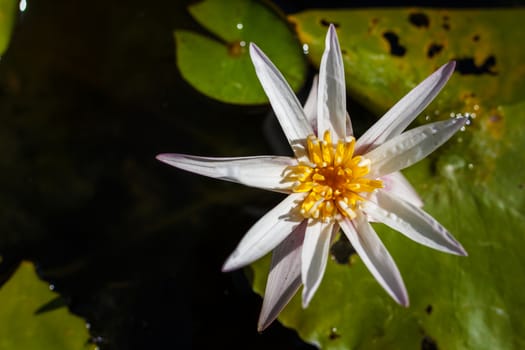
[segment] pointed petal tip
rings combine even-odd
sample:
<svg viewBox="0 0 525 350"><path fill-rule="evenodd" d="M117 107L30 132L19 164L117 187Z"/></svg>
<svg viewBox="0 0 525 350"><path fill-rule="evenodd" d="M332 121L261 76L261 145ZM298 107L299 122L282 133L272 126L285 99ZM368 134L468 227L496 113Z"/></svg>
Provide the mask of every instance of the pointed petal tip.
<svg viewBox="0 0 525 350"><path fill-rule="evenodd" d="M163 153L155 156L155 158L159 161L167 164L172 166L176 166L175 163L179 157L181 155L174 153Z"/></svg>
<svg viewBox="0 0 525 350"><path fill-rule="evenodd" d="M467 252L459 241L454 238L448 231L447 233L448 248L445 252L453 255L462 256L468 256Z"/></svg>
<svg viewBox="0 0 525 350"><path fill-rule="evenodd" d="M461 116L456 116L458 117L451 118L451 124L448 125L455 125L456 132L462 127L466 125L469 121L469 117Z"/></svg>
<svg viewBox="0 0 525 350"><path fill-rule="evenodd" d="M407 308L410 306L410 303L408 299L408 295L406 299L406 300L401 301L399 304L404 307Z"/></svg>
<svg viewBox="0 0 525 350"><path fill-rule="evenodd" d="M227 273L225 272L230 272L239 268L241 267L239 265L238 267L233 258L230 256L224 263L221 269L222 272Z"/></svg>
<svg viewBox="0 0 525 350"><path fill-rule="evenodd" d="M452 254L460 256L468 256L468 253L460 243L456 241L457 246L454 248L457 248L453 251L455 252L451 252Z"/></svg>
<svg viewBox="0 0 525 350"><path fill-rule="evenodd" d="M403 307L408 308L410 304L409 299L408 293L405 286L403 282L401 281L402 285L395 289L391 286L385 285L387 286L382 286L385 291L396 303Z"/></svg>
<svg viewBox="0 0 525 350"><path fill-rule="evenodd" d="M395 291L391 289L390 290L391 295L396 302L401 306L407 308L411 305L410 304L408 293L404 284L403 282L402 288L399 290Z"/></svg>
<svg viewBox="0 0 525 350"><path fill-rule="evenodd" d="M302 299L302 303L301 304L303 309L306 309L309 305L312 297L311 293L307 293L303 285Z"/></svg>
<svg viewBox="0 0 525 350"><path fill-rule="evenodd" d="M453 60L444 64L438 69L444 77L444 82L446 83L450 78L454 72L455 70L456 62Z"/></svg>
<svg viewBox="0 0 525 350"><path fill-rule="evenodd" d="M259 319L257 327L257 331L258 333L262 333L264 331L270 326L273 321L268 322L270 321L263 319Z"/></svg>
<svg viewBox="0 0 525 350"><path fill-rule="evenodd" d="M261 51L257 45L252 42L250 42L249 45L249 51L250 57L252 61L253 62L259 59L261 55Z"/></svg>
<svg viewBox="0 0 525 350"><path fill-rule="evenodd" d="M262 51L255 43L251 42L249 44L249 50L250 56L252 59L252 61L255 57L256 59L264 55Z"/></svg>
<svg viewBox="0 0 525 350"><path fill-rule="evenodd" d="M389 293L390 292L393 299L401 306L408 308L410 304L409 299L408 293L403 283L402 289L397 291L390 289Z"/></svg>
<svg viewBox="0 0 525 350"><path fill-rule="evenodd" d="M447 69L447 71L450 70L454 70L456 65L456 61L454 60L452 60L443 65L443 67Z"/></svg>
<svg viewBox="0 0 525 350"><path fill-rule="evenodd" d="M167 160L168 154L159 154L155 156L156 159L162 162L166 162Z"/></svg>
<svg viewBox="0 0 525 350"><path fill-rule="evenodd" d="M340 50L339 48L339 44L336 27L333 23L330 23L328 31L326 35L325 44L325 50Z"/></svg>
<svg viewBox="0 0 525 350"><path fill-rule="evenodd" d="M258 333L262 333L265 330L272 324L275 319L275 317L270 318L268 313L264 313L262 309L260 314L257 325L257 331ZM264 309L264 304L263 307Z"/></svg>
<svg viewBox="0 0 525 350"><path fill-rule="evenodd" d="M337 36L337 33L335 25L332 23L330 23L329 26L329 30L328 32L331 38L333 38Z"/></svg>

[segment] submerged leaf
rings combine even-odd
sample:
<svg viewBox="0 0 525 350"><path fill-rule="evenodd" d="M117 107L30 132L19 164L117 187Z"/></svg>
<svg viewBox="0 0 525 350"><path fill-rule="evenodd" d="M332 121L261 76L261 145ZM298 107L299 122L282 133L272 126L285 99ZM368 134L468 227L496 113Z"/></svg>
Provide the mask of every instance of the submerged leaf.
<svg viewBox="0 0 525 350"><path fill-rule="evenodd" d="M70 313L56 293L51 291L48 284L40 280L36 274L34 264L27 262L23 262L12 276L0 289L0 350L22 349L55 350L96 349L95 345L89 343L89 334L84 320Z"/></svg>
<svg viewBox="0 0 525 350"><path fill-rule="evenodd" d="M284 75L294 90L298 90L304 83L306 76L306 61L298 41L286 22L267 6L252 0L230 0L225 2L217 0L205 0L188 8L194 18L214 35L207 36L184 30L175 30L176 52L177 64L184 79L203 94L224 102L240 104L256 104L268 101L255 74L248 52L248 43L255 42L266 53Z"/></svg>

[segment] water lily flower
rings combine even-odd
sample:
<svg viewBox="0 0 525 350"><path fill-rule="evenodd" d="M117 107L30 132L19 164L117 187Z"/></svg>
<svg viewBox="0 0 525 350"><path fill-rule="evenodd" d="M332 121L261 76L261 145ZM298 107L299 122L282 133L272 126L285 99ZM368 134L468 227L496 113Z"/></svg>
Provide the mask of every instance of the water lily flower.
<svg viewBox="0 0 525 350"><path fill-rule="evenodd" d="M454 71L455 63L451 62L444 65L418 85L389 110L383 117L356 141L346 109L346 95L343 62L335 28L331 25L328 31L318 79L314 80L313 87L304 109L279 71L255 44L250 44L249 51L255 70L292 149L295 156L266 156L227 158L212 158L181 154L161 154L157 156L159 160L175 167L202 175L287 194L285 198L250 228L223 266L223 271L229 271L243 267L273 251L271 265L258 327L261 331L272 322L301 286L303 308L308 305L321 282L327 263L331 242L340 228L363 262L384 290L399 304L408 307L409 301L406 289L398 268L369 222L382 222L418 243L451 254L466 255L466 251L441 224L421 209L422 203L415 191L399 171L421 160L453 136L467 122L466 118L454 118L423 125L404 132L407 127L436 96Z"/></svg>

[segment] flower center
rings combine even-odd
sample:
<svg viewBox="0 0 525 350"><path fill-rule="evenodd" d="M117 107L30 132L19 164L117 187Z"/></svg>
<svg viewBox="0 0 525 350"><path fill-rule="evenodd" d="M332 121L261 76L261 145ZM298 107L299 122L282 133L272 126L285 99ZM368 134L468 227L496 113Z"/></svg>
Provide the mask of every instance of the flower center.
<svg viewBox="0 0 525 350"><path fill-rule="evenodd" d="M370 161L360 156L354 156L355 138L351 137L344 141L339 140L337 144L332 143L330 132L326 131L322 140L312 135L307 138L307 147L309 162L302 162L296 166L290 168L288 177L295 182L293 192L309 192L300 206L300 212L306 218L320 219L327 221L335 218L338 213L351 219L356 217L355 210L359 202L365 200L363 194L370 193L379 188L383 187L382 181L363 178L370 170Z"/></svg>

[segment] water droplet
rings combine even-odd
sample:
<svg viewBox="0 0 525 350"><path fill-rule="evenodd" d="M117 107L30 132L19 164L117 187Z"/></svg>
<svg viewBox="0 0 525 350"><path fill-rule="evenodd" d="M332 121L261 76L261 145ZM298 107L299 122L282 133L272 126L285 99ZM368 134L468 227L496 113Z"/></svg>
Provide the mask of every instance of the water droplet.
<svg viewBox="0 0 525 350"><path fill-rule="evenodd" d="M22 13L23 12L27 9L27 1L25 0L21 0L19 3L19 9Z"/></svg>
<svg viewBox="0 0 525 350"><path fill-rule="evenodd" d="M238 30L242 30L244 26L243 27L243 23L237 23L236 27Z"/></svg>
<svg viewBox="0 0 525 350"><path fill-rule="evenodd" d="M436 116L440 114L440 111L439 110L435 110L434 112L434 116L435 114Z"/></svg>
<svg viewBox="0 0 525 350"><path fill-rule="evenodd" d="M239 45L242 47L245 47L246 46L246 42L244 41L240 41Z"/></svg>
<svg viewBox="0 0 525 350"><path fill-rule="evenodd" d="M450 115L451 118L454 118L455 117L455 113L453 112L451 112Z"/></svg>
<svg viewBox="0 0 525 350"><path fill-rule="evenodd" d="M339 338L342 336L338 333L338 329L336 327L332 327L330 330L329 338L332 340L334 340Z"/></svg>
<svg viewBox="0 0 525 350"><path fill-rule="evenodd" d="M473 106L473 108L476 112L477 111L480 109L479 104L478 106L477 104Z"/></svg>
<svg viewBox="0 0 525 350"><path fill-rule="evenodd" d="M426 115L425 118L426 121L429 121L431 119L429 115Z"/></svg>
<svg viewBox="0 0 525 350"><path fill-rule="evenodd" d="M55 286L52 284L49 285L49 290L54 291L55 290Z"/></svg>
<svg viewBox="0 0 525 350"><path fill-rule="evenodd" d="M105 340L102 336L95 336L91 338L91 343L96 344L102 344L106 341Z"/></svg>
<svg viewBox="0 0 525 350"><path fill-rule="evenodd" d="M470 163L468 165L468 169L473 169L474 168L474 164Z"/></svg>
<svg viewBox="0 0 525 350"><path fill-rule="evenodd" d="M304 43L302 47L303 51L303 52L305 55L309 53L309 45L305 43L305 45Z"/></svg>

